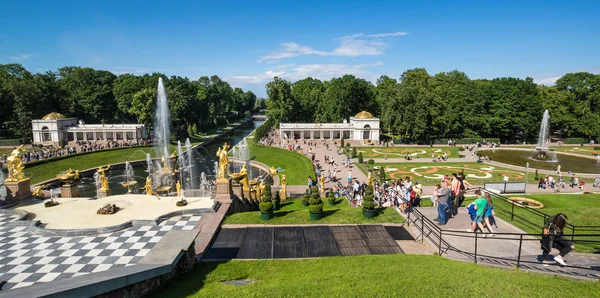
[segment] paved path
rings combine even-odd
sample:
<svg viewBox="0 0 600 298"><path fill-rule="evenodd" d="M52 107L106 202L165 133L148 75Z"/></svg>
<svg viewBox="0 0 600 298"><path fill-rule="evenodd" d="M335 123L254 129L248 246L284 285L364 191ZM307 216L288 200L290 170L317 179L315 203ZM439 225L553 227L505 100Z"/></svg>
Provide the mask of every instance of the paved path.
<svg viewBox="0 0 600 298"><path fill-rule="evenodd" d="M600 266L600 256L592 254L572 253L565 258L570 266L586 267L591 269L583 269L560 267L556 265L544 266L540 263L541 259L541 252L539 240L532 237L524 237L521 249L521 260L528 263L521 263L521 269L538 270L575 276L600 279L600 271L597 271ZM516 266L516 261L494 259L486 256L500 257L517 260L519 253L519 235L501 235L501 233L525 233L508 222L497 217L498 226L495 230L495 237L485 237L480 233L478 234L477 245L478 262L507 266ZM450 219L443 229L442 235L443 241L462 252L451 250L445 250L446 244L441 245L444 249L444 255L450 258L468 261L474 261L475 245L475 234L466 231L470 226L470 219L465 208L461 208L458 215ZM419 211L432 221L437 217L437 210L431 207L419 208ZM429 240L438 242L438 235ZM426 235L429 230L426 225ZM416 223L419 227L421 223Z"/></svg>

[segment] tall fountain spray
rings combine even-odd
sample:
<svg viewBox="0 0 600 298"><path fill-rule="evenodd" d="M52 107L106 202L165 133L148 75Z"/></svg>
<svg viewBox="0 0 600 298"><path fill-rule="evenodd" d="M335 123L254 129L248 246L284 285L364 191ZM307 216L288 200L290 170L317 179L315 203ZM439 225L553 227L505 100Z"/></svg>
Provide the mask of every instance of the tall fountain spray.
<svg viewBox="0 0 600 298"><path fill-rule="evenodd" d="M183 151L183 149L180 141L178 141L177 144L178 159L179 171L179 180L184 189L186 189L185 178L185 174L187 170L186 167L187 166L186 157Z"/></svg>
<svg viewBox="0 0 600 298"><path fill-rule="evenodd" d="M126 161L125 166L125 181L123 182L129 182L134 181L135 177L135 176L133 168L129 162L130 161Z"/></svg>
<svg viewBox="0 0 600 298"><path fill-rule="evenodd" d="M155 125L154 129L158 144L159 151L168 161L169 157L170 131L170 119L167 98L164 87L162 78L159 78L158 86L157 91L157 104L155 121Z"/></svg>
<svg viewBox="0 0 600 298"><path fill-rule="evenodd" d="M149 175L152 175L154 171L154 164L152 160L151 156L148 152L146 155L147 171Z"/></svg>
<svg viewBox="0 0 600 298"><path fill-rule="evenodd" d="M543 114L543 118L540 127L539 135L537 144L536 148L541 149L547 149L549 148L548 144L549 132L549 124L550 118L548 110L545 110Z"/></svg>
<svg viewBox="0 0 600 298"><path fill-rule="evenodd" d="M186 138L185 144L186 152L186 158L187 166L186 164L187 171L189 178L189 188L192 189L196 188L196 184L194 182L194 170L193 163L194 155L194 151L191 145L189 138Z"/></svg>

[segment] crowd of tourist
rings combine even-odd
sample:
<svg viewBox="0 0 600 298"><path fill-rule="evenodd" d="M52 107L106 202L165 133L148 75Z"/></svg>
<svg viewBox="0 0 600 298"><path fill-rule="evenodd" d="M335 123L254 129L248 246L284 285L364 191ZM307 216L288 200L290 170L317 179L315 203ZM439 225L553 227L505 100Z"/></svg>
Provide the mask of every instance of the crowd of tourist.
<svg viewBox="0 0 600 298"><path fill-rule="evenodd" d="M151 141L143 139L137 139L139 140L117 141L98 142L94 141L76 141L74 146L67 146L61 149L53 146L34 147L27 149L29 150L21 155L21 161L24 163L28 163L47 159L57 157L79 153L99 150L120 148L127 147L151 145ZM5 153L0 156L0 167L6 168L8 155Z"/></svg>

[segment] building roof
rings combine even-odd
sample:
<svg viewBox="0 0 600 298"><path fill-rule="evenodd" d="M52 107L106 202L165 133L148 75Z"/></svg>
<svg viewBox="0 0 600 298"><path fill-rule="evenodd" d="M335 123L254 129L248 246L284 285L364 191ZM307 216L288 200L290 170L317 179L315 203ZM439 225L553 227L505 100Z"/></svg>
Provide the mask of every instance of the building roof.
<svg viewBox="0 0 600 298"><path fill-rule="evenodd" d="M370 113L366 111L361 111L360 113L356 114L354 118L362 118L360 119L374 118L374 116Z"/></svg>
<svg viewBox="0 0 600 298"><path fill-rule="evenodd" d="M63 115L59 113L55 112L51 112L43 117L42 120L60 120L65 119L67 118Z"/></svg>

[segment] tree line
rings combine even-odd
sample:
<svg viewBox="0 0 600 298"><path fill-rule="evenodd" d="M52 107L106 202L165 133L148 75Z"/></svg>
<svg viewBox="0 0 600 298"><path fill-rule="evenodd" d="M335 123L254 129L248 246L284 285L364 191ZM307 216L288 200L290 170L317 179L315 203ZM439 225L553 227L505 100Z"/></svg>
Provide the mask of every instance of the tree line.
<svg viewBox="0 0 600 298"><path fill-rule="evenodd" d="M43 73L32 73L19 64L0 64L0 138L20 137L25 141L31 139L31 119L40 119L46 114L53 111L91 123L143 123L151 130L154 122L158 77L163 78L171 114L172 140L183 139L189 135L221 125L250 113L256 109L264 107L264 99L258 99L254 93L237 88L232 88L228 83L217 76L204 76L195 81L185 77L175 76L168 77L164 74L158 73L140 75L126 74L116 75L108 71L89 68L70 66Z"/></svg>
<svg viewBox="0 0 600 298"><path fill-rule="evenodd" d="M508 77L472 80L464 73L457 70L430 75L423 67L405 71L398 80L382 75L374 85L365 80L349 75L325 81L309 78L293 82L278 78L266 84L267 99L267 115L276 122L309 123L341 122L363 110L369 111L381 119L382 132L393 135L406 141L426 143L440 139L485 138L498 138L502 141L533 141L537 138L543 111L548 108L551 116L551 129L564 137L579 137L589 139L600 137L600 75L583 72L567 74L557 80L555 86L544 86L535 84L532 78L521 79Z"/></svg>

